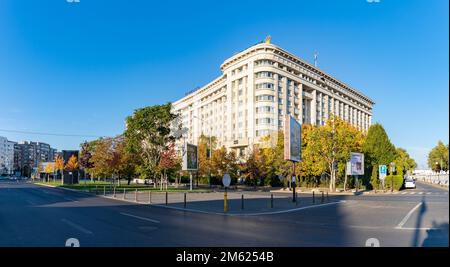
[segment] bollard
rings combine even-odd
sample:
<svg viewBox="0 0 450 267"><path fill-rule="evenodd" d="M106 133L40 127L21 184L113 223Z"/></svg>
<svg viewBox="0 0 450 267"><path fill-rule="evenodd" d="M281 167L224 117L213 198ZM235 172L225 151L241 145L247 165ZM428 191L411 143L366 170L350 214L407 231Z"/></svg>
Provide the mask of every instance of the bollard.
<svg viewBox="0 0 450 267"><path fill-rule="evenodd" d="M322 191L321 203L324 203L324 192Z"/></svg>
<svg viewBox="0 0 450 267"><path fill-rule="evenodd" d="M149 204L151 204L151 190L149 190L149 197L148 195L149 200Z"/></svg>
<svg viewBox="0 0 450 267"><path fill-rule="evenodd" d="M138 190L136 188L135 193L135 202L138 202L137 195Z"/></svg>
<svg viewBox="0 0 450 267"><path fill-rule="evenodd" d="M242 193L241 198L241 210L245 209L244 208L244 196Z"/></svg>
<svg viewBox="0 0 450 267"><path fill-rule="evenodd" d="M113 190L113 198L116 198L116 188L114 185Z"/></svg>
<svg viewBox="0 0 450 267"><path fill-rule="evenodd" d="M326 199L328 203L329 201L329 196L327 191L326 195Z"/></svg>
<svg viewBox="0 0 450 267"><path fill-rule="evenodd" d="M271 194L271 208L273 208L273 194Z"/></svg>
<svg viewBox="0 0 450 267"><path fill-rule="evenodd" d="M165 201L165 205L168 205L168 193L166 190Z"/></svg>
<svg viewBox="0 0 450 267"><path fill-rule="evenodd" d="M103 195L106 196L106 187L105 185L103 189L105 189L103 191Z"/></svg>
<svg viewBox="0 0 450 267"><path fill-rule="evenodd" d="M227 195L227 187L225 187L224 196L224 212L226 213L228 210Z"/></svg>
<svg viewBox="0 0 450 267"><path fill-rule="evenodd" d="M123 199L126 199L126 190L124 187L123 194Z"/></svg>
<svg viewBox="0 0 450 267"><path fill-rule="evenodd" d="M315 202L315 193L313 190L312 195L312 201L314 205Z"/></svg>
<svg viewBox="0 0 450 267"><path fill-rule="evenodd" d="M184 207L186 210L186 193L184 193Z"/></svg>

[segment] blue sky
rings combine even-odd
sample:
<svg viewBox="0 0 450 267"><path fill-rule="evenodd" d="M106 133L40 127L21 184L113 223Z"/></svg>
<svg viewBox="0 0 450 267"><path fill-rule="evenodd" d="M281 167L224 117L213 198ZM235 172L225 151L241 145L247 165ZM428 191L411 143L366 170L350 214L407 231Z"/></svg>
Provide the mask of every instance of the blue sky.
<svg viewBox="0 0 450 267"><path fill-rule="evenodd" d="M448 0L382 0L378 3L369 3L365 0L253 1L209 1L81 0L76 5L65 0L1 0L0 5L0 129L87 135L110 136L121 133L124 128L124 118L140 107L177 100L187 91L205 84L220 74L219 67L223 60L271 35L273 43L312 63L314 50L319 51L319 67L374 99L376 103L373 121L382 123L394 144L405 149L425 168L427 152L441 139L448 144L449 128L449 72ZM91 138L47 136L1 132L0 135L12 140L33 140L46 142L59 149L76 149L83 140Z"/></svg>

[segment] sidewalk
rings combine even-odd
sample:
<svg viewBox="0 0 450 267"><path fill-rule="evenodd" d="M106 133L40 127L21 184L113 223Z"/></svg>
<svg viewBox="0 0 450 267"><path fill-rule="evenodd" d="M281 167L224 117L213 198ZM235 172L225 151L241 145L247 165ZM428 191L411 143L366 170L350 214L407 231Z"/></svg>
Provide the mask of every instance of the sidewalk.
<svg viewBox="0 0 450 267"><path fill-rule="evenodd" d="M142 192L130 191L122 192L116 192L115 196L113 191L99 192L99 194L85 192L77 190L57 187L61 189L76 192L80 192L88 195L114 199L118 201L122 201L144 205L149 205L192 212L234 216L243 216L266 215L293 212L304 209L317 208L330 205L335 205L344 202L330 197L316 195L313 201L312 195L304 195L298 194L297 201L292 202L292 193L281 196L273 194L269 192L255 192L235 191L227 192L227 201L228 209L226 213L224 210L224 191L216 192L201 193L195 192L190 193L174 192L156 192L152 191ZM55 187L48 185L42 185L49 187Z"/></svg>

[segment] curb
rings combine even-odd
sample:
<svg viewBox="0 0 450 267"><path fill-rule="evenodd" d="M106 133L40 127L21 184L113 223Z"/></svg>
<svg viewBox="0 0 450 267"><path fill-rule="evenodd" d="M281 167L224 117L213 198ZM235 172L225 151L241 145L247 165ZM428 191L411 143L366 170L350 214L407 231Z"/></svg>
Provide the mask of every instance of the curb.
<svg viewBox="0 0 450 267"><path fill-rule="evenodd" d="M52 188L56 188L78 193L80 193L92 196L113 200L118 201L125 202L147 206L154 207L170 209L187 212L192 212L197 213L218 215L234 217L254 216L269 215L288 213L294 212L307 209L316 208L325 206L341 204L346 202L345 200L341 200L336 202L332 202L321 204L312 205L303 207L296 208L269 212L259 212L243 214L237 213L228 213L198 210L197 209L183 208L161 204L154 204L143 202L137 202L132 200L117 198L106 196L99 194L99 195L79 190L43 184L38 184L34 183L35 185L47 187Z"/></svg>

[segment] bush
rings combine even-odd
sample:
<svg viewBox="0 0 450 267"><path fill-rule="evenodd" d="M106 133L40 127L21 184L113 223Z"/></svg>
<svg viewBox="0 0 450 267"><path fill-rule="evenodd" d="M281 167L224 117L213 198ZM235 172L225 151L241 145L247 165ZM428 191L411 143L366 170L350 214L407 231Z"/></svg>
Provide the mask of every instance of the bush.
<svg viewBox="0 0 450 267"><path fill-rule="evenodd" d="M403 182L404 180L402 175L388 175L390 176L386 176L384 184L386 190L391 190L392 184L393 182L393 189L398 191L399 190L403 187Z"/></svg>

